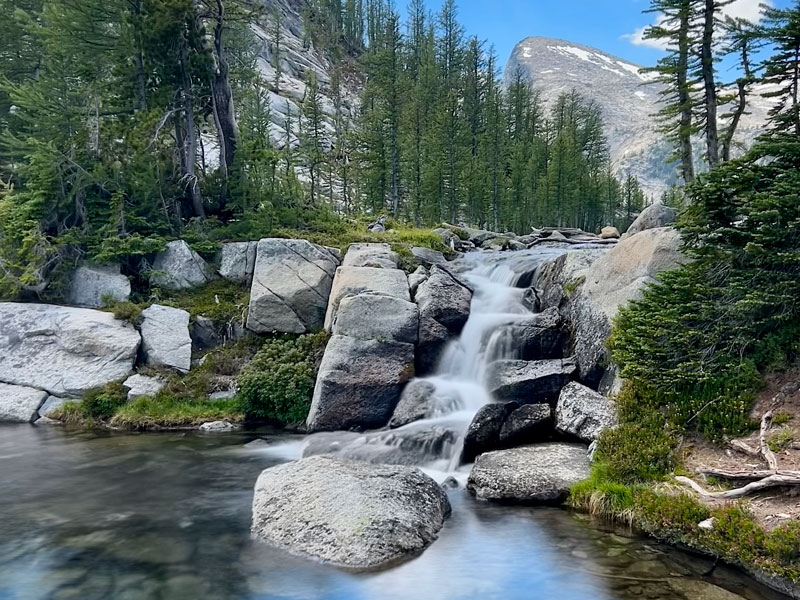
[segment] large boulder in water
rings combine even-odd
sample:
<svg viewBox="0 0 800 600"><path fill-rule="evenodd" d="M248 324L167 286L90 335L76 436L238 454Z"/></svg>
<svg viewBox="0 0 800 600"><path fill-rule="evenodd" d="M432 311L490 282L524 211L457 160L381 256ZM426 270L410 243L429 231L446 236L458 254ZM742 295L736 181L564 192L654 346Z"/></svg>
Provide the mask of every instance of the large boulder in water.
<svg viewBox="0 0 800 600"><path fill-rule="evenodd" d="M176 308L159 305L153 305L142 311L143 320L141 325L142 345L145 361L149 366L172 368L182 372L188 372L191 367L192 342L189 330L190 314L186 311Z"/></svg>
<svg viewBox="0 0 800 600"><path fill-rule="evenodd" d="M153 273L150 279L152 285L172 290L180 290L194 288L205 284L213 279L213 274L207 263L194 251L188 245L184 240L169 242L163 251L157 254L153 264Z"/></svg>
<svg viewBox="0 0 800 600"><path fill-rule="evenodd" d="M594 442L603 430L615 427L617 423L616 407L608 398L576 382L572 382L562 389L555 411L556 417L556 428L562 433L573 436L587 442Z"/></svg>
<svg viewBox="0 0 800 600"><path fill-rule="evenodd" d="M425 418L430 414L435 397L436 389L435 385L429 381L422 379L418 379L409 383L404 389L399 402L395 410L389 425L390 429L404 426L408 424Z"/></svg>
<svg viewBox="0 0 800 600"><path fill-rule="evenodd" d="M553 359L537 361L503 360L496 361L490 364L487 371L487 384L492 395L498 400L513 400L521 403L532 404L544 403L555 404L562 389L570 380L576 369L574 362L568 359Z"/></svg>
<svg viewBox="0 0 800 600"><path fill-rule="evenodd" d="M552 438L554 428L552 410L549 404L530 404L521 406L512 412L504 422L499 435L499 447L506 448L527 444L540 443Z"/></svg>
<svg viewBox="0 0 800 600"><path fill-rule="evenodd" d="M139 334L132 326L117 320L109 313L88 309L36 304L0 303L0 382L37 388L59 397L80 397L87 391L127 377L132 371L141 339Z"/></svg>
<svg viewBox="0 0 800 600"><path fill-rule="evenodd" d="M131 285L129 279L120 273L120 265L83 265L76 270L72 277L68 299L68 303L72 305L90 308L99 308L109 303L128 301L131 293Z"/></svg>
<svg viewBox="0 0 800 600"><path fill-rule="evenodd" d="M400 298L369 293L342 298L331 330L334 335L344 335L367 340L374 339L394 341L412 344L417 344L419 325L419 311L416 304Z"/></svg>
<svg viewBox="0 0 800 600"><path fill-rule="evenodd" d="M332 283L339 261L328 249L303 240L272 238L258 241L247 323L248 329L257 333L270 333L274 332L300 334L317 331L322 328Z"/></svg>
<svg viewBox="0 0 800 600"><path fill-rule="evenodd" d="M295 554L308 557L350 570L373 570L387 567L417 555L435 541L451 509L446 495L438 484L416 468L370 464L320 456L263 470L256 483L253 501L251 531L255 537Z"/></svg>
<svg viewBox="0 0 800 600"><path fill-rule="evenodd" d="M464 435L464 439L461 460L465 463L472 462L478 455L499 448L500 433L506 420L515 410L519 408L519 404L514 402L507 403L493 403L484 406L477 412Z"/></svg>
<svg viewBox="0 0 800 600"><path fill-rule="evenodd" d="M497 347L505 349L512 348L516 351L516 358L523 360L534 360L562 358L569 353L570 334L557 308L553 307L541 313L532 315L528 319L500 327L495 333L493 342Z"/></svg>
<svg viewBox="0 0 800 600"><path fill-rule="evenodd" d="M32 388L0 383L0 422L29 423L35 421L39 416L38 411L48 398L47 392Z"/></svg>
<svg viewBox="0 0 800 600"><path fill-rule="evenodd" d="M355 339L348 336L334 335L328 343L319 371L307 422L308 432L377 428L385 426L391 417L399 401L403 387L414 374L414 345L389 341Z"/></svg>
<svg viewBox="0 0 800 600"><path fill-rule="evenodd" d="M386 268L342 266L336 270L325 317L325 329L331 331L341 301L345 298L366 293L371 293L400 299L409 302L411 300L407 275L402 270Z"/></svg>
<svg viewBox="0 0 800 600"><path fill-rule="evenodd" d="M581 382L593 388L598 386L610 362L606 345L612 322L621 308L633 300L640 298L646 285L655 282L657 273L677 267L685 260L680 251L681 240L678 232L671 228L659 228L643 231L624 240L597 259L583 272L582 277L563 305L562 312L571 323L573 331L574 353Z"/></svg>
<svg viewBox="0 0 800 600"><path fill-rule="evenodd" d="M479 499L502 502L530 504L559 504L567 498L570 488L589 476L590 464L586 446L575 444L550 443L486 453L479 456L469 476L467 490Z"/></svg>
<svg viewBox="0 0 800 600"><path fill-rule="evenodd" d="M677 221L677 212L674 208L668 207L660 202L655 202L643 210L640 214L627 230L625 237L628 237L649 229L661 228L671 225Z"/></svg>
<svg viewBox="0 0 800 600"><path fill-rule="evenodd" d="M417 360L418 369L423 374L433 371L448 341L460 334L469 317L473 292L447 270L435 264L430 271L428 279L419 286L415 296L420 312L419 346Z"/></svg>

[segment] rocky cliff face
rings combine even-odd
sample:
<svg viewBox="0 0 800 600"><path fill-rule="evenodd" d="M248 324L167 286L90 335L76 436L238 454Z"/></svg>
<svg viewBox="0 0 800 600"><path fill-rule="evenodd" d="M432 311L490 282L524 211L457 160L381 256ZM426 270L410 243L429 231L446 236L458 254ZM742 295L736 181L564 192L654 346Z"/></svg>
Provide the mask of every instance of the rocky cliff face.
<svg viewBox="0 0 800 600"><path fill-rule="evenodd" d="M293 146L297 144L298 117L306 92L306 73L310 70L315 73L320 88L322 108L326 114L327 127L332 133L334 129L334 118L337 113L344 118L353 119L359 102L360 83L351 72L341 79L338 101L332 87L333 62L308 39L304 30L301 12L304 0L265 0L267 10L264 19L252 28L261 45L258 61L258 67L269 95L272 122L271 139L275 147L283 147L288 139ZM280 44L276 46L275 23L276 14L281 24ZM287 137L287 119L291 124L291 131ZM275 77L280 64L280 78Z"/></svg>
<svg viewBox="0 0 800 600"><path fill-rule="evenodd" d="M658 102L661 85L653 82L654 75L640 73L640 66L593 48L570 42L542 37L529 37L518 43L507 64L505 72L507 80L520 67L542 95L545 102L551 104L561 94L575 90L598 104L603 112L613 165L617 173L635 175L648 195L658 195L677 180L675 165L667 162L672 150L657 130L657 125L653 116L659 109ZM749 145L763 126L770 102L754 94L750 113L742 119L737 139L745 145ZM698 158L702 153L702 144L698 139L696 150Z"/></svg>

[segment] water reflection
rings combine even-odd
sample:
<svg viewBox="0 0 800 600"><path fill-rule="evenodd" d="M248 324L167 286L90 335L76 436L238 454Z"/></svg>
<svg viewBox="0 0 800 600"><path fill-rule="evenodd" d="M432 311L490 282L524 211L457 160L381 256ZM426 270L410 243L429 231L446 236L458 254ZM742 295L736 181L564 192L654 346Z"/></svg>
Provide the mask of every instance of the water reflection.
<svg viewBox="0 0 800 600"><path fill-rule="evenodd" d="M259 471L286 458L263 451L264 442L251 443L256 434L205 436L193 434L117 435L91 433L70 434L58 429L0 426L0 600L123 599L159 600L188 599L404 600L455 599L624 600L638 598L673 600L772 600L778 597L729 570L713 569L711 562L641 540L617 535L563 511L499 507L473 501L462 489L451 492L454 511L438 541L419 558L384 573L357 575L345 574L249 541L251 488ZM268 443L281 442L286 438L267 437Z"/></svg>

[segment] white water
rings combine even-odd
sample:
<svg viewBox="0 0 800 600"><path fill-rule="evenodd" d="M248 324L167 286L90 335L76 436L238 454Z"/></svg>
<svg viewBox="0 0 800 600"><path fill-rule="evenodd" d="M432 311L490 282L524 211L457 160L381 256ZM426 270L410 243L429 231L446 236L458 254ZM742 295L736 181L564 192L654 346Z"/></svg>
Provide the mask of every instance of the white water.
<svg viewBox="0 0 800 600"><path fill-rule="evenodd" d="M323 453L333 453L344 457L372 462L414 465L421 467L439 481L449 475L464 476L459 467L463 436L476 413L485 405L494 401L486 385L487 366L495 360L519 358L519 349L510 335L503 335L503 326L526 321L532 314L525 301L526 288L516 286L543 262L564 252L563 248L542 246L530 250L510 253L482 252L471 253L451 265L474 290L470 315L460 336L446 348L434 376L424 378L436 387L435 400L427 418L393 430L360 434L345 432L322 433L309 436L301 443L293 442L272 447L266 451L294 458Z"/></svg>

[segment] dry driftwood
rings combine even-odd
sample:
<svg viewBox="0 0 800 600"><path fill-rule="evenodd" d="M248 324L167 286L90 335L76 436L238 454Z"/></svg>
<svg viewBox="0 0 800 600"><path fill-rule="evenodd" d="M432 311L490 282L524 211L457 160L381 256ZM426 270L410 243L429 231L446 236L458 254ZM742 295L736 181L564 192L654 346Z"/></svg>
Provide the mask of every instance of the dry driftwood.
<svg viewBox="0 0 800 600"><path fill-rule="evenodd" d="M750 456L762 458L767 464L769 468L765 470L733 471L728 470L707 468L699 470L701 474L739 482L750 482L743 486L731 490L716 492L709 492L690 478L681 476L674 478L679 482L690 487L702 496L709 498L730 499L741 498L765 489L780 487L800 486L800 472L779 470L776 455L770 450L767 440L767 435L772 423L772 410L762 416L759 437L759 446L756 450L743 442L735 440L730 443L732 447Z"/></svg>
<svg viewBox="0 0 800 600"><path fill-rule="evenodd" d="M674 479L679 482L688 486L704 497L722 499L735 499L744 497L765 489L780 487L800 486L800 471L791 475L783 475L773 474L758 481L755 481L742 487L730 490L717 492L709 492L688 477L679 476Z"/></svg>

